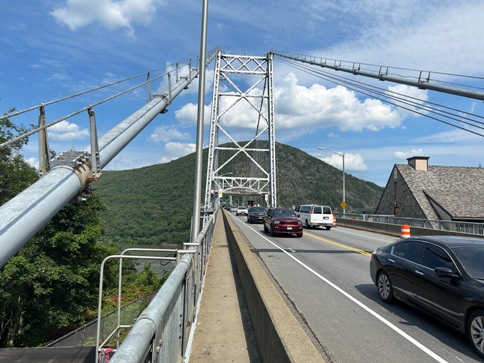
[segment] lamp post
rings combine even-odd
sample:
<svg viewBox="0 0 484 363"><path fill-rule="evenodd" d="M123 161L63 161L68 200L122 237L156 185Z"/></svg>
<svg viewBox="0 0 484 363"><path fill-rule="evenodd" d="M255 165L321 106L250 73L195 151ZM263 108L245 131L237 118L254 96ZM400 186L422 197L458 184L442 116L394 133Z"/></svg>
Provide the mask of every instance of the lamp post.
<svg viewBox="0 0 484 363"><path fill-rule="evenodd" d="M203 0L202 9L201 37L200 44L199 71L198 103L197 116L196 152L195 179L193 205L193 222L191 228L191 237L190 241L193 242L196 238L201 229L200 226L200 211L202 188L202 174L203 152L204 117L205 88L206 66L206 46L207 40L208 6L208 0Z"/></svg>
<svg viewBox="0 0 484 363"><path fill-rule="evenodd" d="M343 178L342 176L343 184L343 200L341 204L339 205L341 206L343 210L343 214L345 214L345 210L347 205L345 199L345 154L343 153L338 152L330 148L326 147L318 147L319 150L323 150L325 149L329 150L338 155L342 157L342 164Z"/></svg>

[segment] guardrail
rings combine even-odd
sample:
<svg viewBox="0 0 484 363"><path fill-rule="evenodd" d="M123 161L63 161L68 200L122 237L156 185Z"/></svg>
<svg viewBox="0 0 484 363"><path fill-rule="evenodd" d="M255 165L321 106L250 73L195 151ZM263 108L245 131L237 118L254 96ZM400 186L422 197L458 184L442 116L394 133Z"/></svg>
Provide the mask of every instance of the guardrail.
<svg viewBox="0 0 484 363"><path fill-rule="evenodd" d="M207 219L203 228L193 243L184 243L184 250L176 250L176 266L161 288L150 303L133 324L125 324L118 315L118 324L112 332L101 338L101 316L98 317L98 323L96 345L96 363L102 363L106 361L105 355L109 352L115 353L108 361L112 363L139 363L148 361L174 363L179 362L184 355L191 329L195 327L193 321L195 314L214 230L217 214L215 212ZM120 260L120 272L123 259L144 258L148 256L135 256L123 254L106 257L102 264L101 271L99 301L99 314L101 313L103 276L104 265L108 260L116 259ZM122 340L122 332L128 332L126 337ZM109 345L113 340L117 343L113 346ZM159 259L164 257L151 257L151 259Z"/></svg>
<svg viewBox="0 0 484 363"><path fill-rule="evenodd" d="M339 219L347 219L368 222L402 225L406 224L412 227L426 228L430 229L455 232L464 233L483 235L484 233L484 223L466 222L459 221L433 220L421 219L388 215L363 214L339 213L333 213Z"/></svg>
<svg viewBox="0 0 484 363"><path fill-rule="evenodd" d="M155 292L125 304L117 310L112 311L102 316L101 323L101 336L105 336L104 331L113 330L120 320L124 322L129 321L134 321L148 305L158 291ZM97 334L97 328L98 320L93 320L84 325L45 345L45 347L54 348L85 347L91 347L95 345Z"/></svg>

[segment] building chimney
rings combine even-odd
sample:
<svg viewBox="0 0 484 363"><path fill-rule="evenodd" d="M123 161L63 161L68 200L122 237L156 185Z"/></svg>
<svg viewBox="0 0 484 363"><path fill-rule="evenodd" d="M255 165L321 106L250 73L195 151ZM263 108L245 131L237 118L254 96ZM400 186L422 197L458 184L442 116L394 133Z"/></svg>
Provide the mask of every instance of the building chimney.
<svg viewBox="0 0 484 363"><path fill-rule="evenodd" d="M420 171L428 171L428 161L429 157L423 156L414 156L410 158L407 158L408 164L412 166L415 170Z"/></svg>

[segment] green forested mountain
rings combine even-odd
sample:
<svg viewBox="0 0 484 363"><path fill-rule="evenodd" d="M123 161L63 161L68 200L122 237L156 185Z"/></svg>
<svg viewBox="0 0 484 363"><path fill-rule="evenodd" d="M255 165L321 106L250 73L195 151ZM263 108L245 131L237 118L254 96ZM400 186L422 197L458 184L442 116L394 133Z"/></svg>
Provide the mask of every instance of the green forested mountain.
<svg viewBox="0 0 484 363"><path fill-rule="evenodd" d="M106 239L118 243L152 244L181 243L188 241L190 234L194 189L195 153L170 162L132 170L116 171L104 171L102 176L93 186L108 208L102 216L106 226ZM306 203L314 203L330 205L335 211L341 211L339 205L342 200L342 171L298 149L282 144L276 144L276 171L278 195L278 205L283 206L291 206ZM346 174L346 191L347 213L373 213L384 188ZM204 164L202 189L205 190L206 158L207 150L204 150ZM233 174L237 175L237 163L233 163Z"/></svg>

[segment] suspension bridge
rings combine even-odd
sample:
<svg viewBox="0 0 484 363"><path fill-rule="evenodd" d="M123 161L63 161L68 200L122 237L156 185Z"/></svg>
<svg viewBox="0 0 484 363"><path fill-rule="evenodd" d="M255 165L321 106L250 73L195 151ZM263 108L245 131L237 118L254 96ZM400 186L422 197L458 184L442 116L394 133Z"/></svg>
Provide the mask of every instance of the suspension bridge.
<svg viewBox="0 0 484 363"><path fill-rule="evenodd" d="M255 199L269 206L277 206L276 154L275 149L276 135L274 83L274 58L278 59L287 65L334 83L343 85L364 95L379 98L391 104L422 114L436 121L482 136L482 123L478 117L469 113L400 94L385 91L371 84L356 81L351 77L358 76L408 85L424 89L480 100L484 100L484 93L472 85L447 81L456 75L367 64L270 51L264 56L229 55L217 48L207 53L206 63L215 62L214 83L209 134L206 184L203 199L194 194L193 219L203 221L202 228L195 224L191 239L177 255L178 263L169 283L161 289L148 308L139 317L113 357L114 362L144 361L148 355L154 360L177 361L187 348L190 329L182 328L184 339L169 336L176 326L190 327L204 277L212 239L217 221L216 213L199 213L203 211L217 212L223 198L234 196ZM38 135L40 180L0 207L0 267L4 266L10 258L64 206L72 200L86 198L92 183L100 177L104 168L153 120L164 113L173 100L187 88L204 70L202 65L188 62L168 70L156 69L83 92L10 113L2 117L12 119L20 115L37 113L38 127L12 140L3 142L0 147L6 147L22 138ZM90 145L83 150L70 150L59 153L54 159L50 157L48 129L60 122L71 119L79 114L87 114L90 133ZM135 89L145 89L148 102L99 138L97 132L96 108L102 105ZM130 84L124 90L85 106L48 123L49 108L89 93L118 87L122 83ZM247 122L253 138L242 142L230 128L231 123ZM163 78L168 87L161 92L151 92L151 84ZM184 310L183 321L164 321L178 309ZM330 73L325 69L351 74L349 79ZM98 337L96 352L101 353L105 343ZM188 299L192 304L178 306L174 301ZM130 82L142 76L146 79L133 86ZM241 110L246 110L248 105L250 112L241 116ZM230 143L218 144L222 137ZM190 286L181 292L179 286ZM191 285L185 285L188 275ZM113 256L121 260L127 256ZM196 180L202 180L199 171Z"/></svg>

